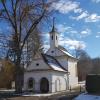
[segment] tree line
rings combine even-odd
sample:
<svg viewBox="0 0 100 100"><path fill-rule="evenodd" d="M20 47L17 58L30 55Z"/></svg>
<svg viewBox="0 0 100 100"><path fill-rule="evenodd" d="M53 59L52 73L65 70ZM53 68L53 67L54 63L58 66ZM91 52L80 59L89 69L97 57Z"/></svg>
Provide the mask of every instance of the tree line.
<svg viewBox="0 0 100 100"><path fill-rule="evenodd" d="M78 56L77 54L78 60L77 66L78 70L78 77L79 81L84 81L85 80L87 75L90 74L100 74L100 57L92 58L85 52L87 51L81 50L77 50L77 52Z"/></svg>

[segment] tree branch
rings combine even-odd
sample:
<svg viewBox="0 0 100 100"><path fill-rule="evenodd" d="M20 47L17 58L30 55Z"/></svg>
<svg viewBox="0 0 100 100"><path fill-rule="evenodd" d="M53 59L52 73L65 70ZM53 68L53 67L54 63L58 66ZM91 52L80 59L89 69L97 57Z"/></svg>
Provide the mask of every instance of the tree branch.
<svg viewBox="0 0 100 100"><path fill-rule="evenodd" d="M7 9L4 1L2 0L1 1L3 6L7 15L9 20L13 27L14 29L15 27L13 22Z"/></svg>
<svg viewBox="0 0 100 100"><path fill-rule="evenodd" d="M45 13L45 9L44 11L40 17L40 18L35 21L31 26L28 32L27 33L27 34L24 39L23 42L22 46L21 47L21 52L23 48L25 43L31 32L35 29L37 25L41 20L43 17Z"/></svg>

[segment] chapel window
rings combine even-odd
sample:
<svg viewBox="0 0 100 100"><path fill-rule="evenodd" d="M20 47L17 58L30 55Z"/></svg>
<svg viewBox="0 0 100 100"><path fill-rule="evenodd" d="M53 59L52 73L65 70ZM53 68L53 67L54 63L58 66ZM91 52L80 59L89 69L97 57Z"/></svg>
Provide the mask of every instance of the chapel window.
<svg viewBox="0 0 100 100"><path fill-rule="evenodd" d="M51 37L53 41L53 34Z"/></svg>
<svg viewBox="0 0 100 100"><path fill-rule="evenodd" d="M56 35L56 39L57 41L57 37Z"/></svg>
<svg viewBox="0 0 100 100"><path fill-rule="evenodd" d="M39 63L36 63L36 66L39 66Z"/></svg>

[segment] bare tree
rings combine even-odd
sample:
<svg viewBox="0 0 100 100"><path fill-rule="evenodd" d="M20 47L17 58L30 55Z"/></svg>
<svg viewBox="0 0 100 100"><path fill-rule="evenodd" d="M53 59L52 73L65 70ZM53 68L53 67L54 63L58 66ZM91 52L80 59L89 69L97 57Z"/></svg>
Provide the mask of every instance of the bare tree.
<svg viewBox="0 0 100 100"><path fill-rule="evenodd" d="M0 8L0 20L3 20L7 22L12 29L13 39L13 47L14 45L13 49L15 58L16 71L15 86L16 92L21 92L22 90L22 81L23 77L21 65L21 58L23 49L27 40L30 35L39 24L41 21L42 23L44 19L48 17L50 12L49 13L48 7L50 6L51 2L45 2L45 0L1 0L0 5L3 5Z"/></svg>
<svg viewBox="0 0 100 100"><path fill-rule="evenodd" d="M42 48L41 35L40 37L41 32L39 31L40 30L36 28L30 35L27 40L23 50L22 59L22 64L26 67L28 67L29 63L30 64L34 57L37 51L43 52Z"/></svg>
<svg viewBox="0 0 100 100"><path fill-rule="evenodd" d="M86 75L91 73L93 67L91 58L90 57L84 50L80 50L79 53L78 58L79 60L77 65L78 69L78 75L79 81L82 81L86 79Z"/></svg>
<svg viewBox="0 0 100 100"><path fill-rule="evenodd" d="M80 58L81 54L83 54L84 50L83 51L82 46L80 42L78 46L75 46L74 54L76 58ZM86 53L85 52L85 54L86 54Z"/></svg>

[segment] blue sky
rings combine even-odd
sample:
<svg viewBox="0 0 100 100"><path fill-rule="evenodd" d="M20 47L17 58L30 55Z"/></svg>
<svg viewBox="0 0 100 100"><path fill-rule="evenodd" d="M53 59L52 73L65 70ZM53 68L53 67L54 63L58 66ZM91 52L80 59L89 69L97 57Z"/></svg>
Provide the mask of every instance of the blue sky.
<svg viewBox="0 0 100 100"><path fill-rule="evenodd" d="M54 16L56 17L56 22L55 20L57 30L58 30L60 36L59 37L59 44L63 46L67 49L72 51L76 48L80 47L82 49L86 50L86 51L92 58L99 57L100 57L100 45L99 47L100 39L100 0L61 0L56 3L53 3L51 9L55 10L56 12ZM45 42L49 44L47 41ZM46 46L48 46L47 44Z"/></svg>
<svg viewBox="0 0 100 100"><path fill-rule="evenodd" d="M55 20L55 25L59 34L59 44L63 46L67 49L72 51L76 48L80 48L86 50L86 51L92 58L96 57L100 57L100 45L99 47L100 39L100 0L58 0L58 2L52 4L52 7L51 5L50 10L53 10L57 12L53 15L56 19ZM6 23L2 22L0 24L0 32L5 31L3 32L7 32L11 29L10 28ZM44 35L46 39L45 43L45 47L48 48L49 43L48 38L49 38L49 34L44 34ZM47 30L43 33L47 33L51 30ZM6 27L6 31L5 29Z"/></svg>

